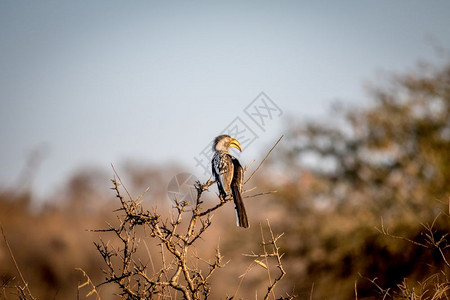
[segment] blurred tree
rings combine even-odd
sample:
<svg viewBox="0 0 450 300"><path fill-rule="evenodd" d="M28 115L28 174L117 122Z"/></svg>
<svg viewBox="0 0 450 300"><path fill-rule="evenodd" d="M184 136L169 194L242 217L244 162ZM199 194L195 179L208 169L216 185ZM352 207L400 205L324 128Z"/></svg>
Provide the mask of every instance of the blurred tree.
<svg viewBox="0 0 450 300"><path fill-rule="evenodd" d="M378 278L374 283L390 292L389 296L413 299L411 292L428 291L422 299L431 299L435 292L441 292L441 297L448 296L450 259L447 237L449 230L448 202L450 177L450 62L437 67L423 67L409 74L391 77L387 84L370 88L370 96L374 100L370 106L357 109L338 108L331 118L325 122L309 122L290 126L283 141L270 158L273 164L265 167L271 172L259 172L245 188L250 192L254 186L261 192L277 188L278 194L247 199L249 216L255 224L269 217L275 232L285 232L282 249L287 274L285 282L278 285L281 290L290 291L294 282L299 299L345 299L354 298L356 280L358 299L376 296L377 289L373 282L362 278ZM83 267L95 282L100 282L99 262L91 242L95 237L84 229L101 227L110 215L111 208L103 192L107 190L103 173L91 169L78 172L70 179L65 189L55 196L62 205L50 204L38 212L30 209L32 194L26 192L0 191L0 218L14 253L35 296L40 299L73 297L80 275L73 271L75 267ZM257 225L250 228L244 234L237 234L229 224L234 221L233 211L224 209L215 218L218 225L212 233L221 237L221 250L227 258L232 256L238 267L228 273L220 273L213 285L218 288L243 273L241 267L249 262L249 257L237 258L259 239L260 231ZM153 200L167 201L167 183L175 172L171 169L155 170L151 167L128 163L124 169L133 191L142 191L149 183L152 195L151 204L162 204ZM0 278L2 287L14 286L15 270L4 244L0 244ZM246 299L252 297L255 286L267 286L260 278L249 273L241 289ZM413 244L379 232L375 227L381 227L381 218L391 234L413 240L420 244ZM110 291L103 289L104 295L111 295ZM420 224L434 224L425 228ZM219 289L218 295L227 293Z"/></svg>
<svg viewBox="0 0 450 300"><path fill-rule="evenodd" d="M292 126L288 131L282 148L273 160L283 165L285 172L283 187L278 187L284 208L283 229L291 239L285 246L292 263L299 289L307 294L315 282L314 294L320 298L335 299L346 299L353 297L355 280L359 278L358 273L371 278L378 277L378 284L391 289L401 283L404 277L421 280L442 269L444 262L430 251L381 236L373 227L380 226L380 216L391 231L413 239L420 238L420 223L431 223L439 211L446 207L442 203L447 197L450 184L450 63L439 67L421 66L419 70L406 75L391 77L387 85L370 87L370 95L374 101L369 107L362 109L338 109L333 118L324 122L313 122ZM359 296L373 295L373 284L360 280L358 287ZM448 232L449 224L438 219L435 229Z"/></svg>

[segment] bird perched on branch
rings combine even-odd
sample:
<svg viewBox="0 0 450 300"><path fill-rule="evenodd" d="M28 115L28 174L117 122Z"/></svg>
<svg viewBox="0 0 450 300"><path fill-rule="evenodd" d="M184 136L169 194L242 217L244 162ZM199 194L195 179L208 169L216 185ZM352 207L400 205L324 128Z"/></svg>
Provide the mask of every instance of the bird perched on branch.
<svg viewBox="0 0 450 300"><path fill-rule="evenodd" d="M245 228L249 227L248 221L241 193L243 185L244 172L242 167L237 159L229 153L229 148L233 147L241 151L240 142L228 135L219 135L214 139L213 148L214 154L212 160L212 173L216 179L220 196L224 199L231 193L233 197L237 219L237 226Z"/></svg>

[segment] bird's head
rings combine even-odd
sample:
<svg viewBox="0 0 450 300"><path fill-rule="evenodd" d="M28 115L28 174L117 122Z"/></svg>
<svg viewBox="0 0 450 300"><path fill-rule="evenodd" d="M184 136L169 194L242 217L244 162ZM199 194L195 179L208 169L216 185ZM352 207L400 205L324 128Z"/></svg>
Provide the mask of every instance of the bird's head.
<svg viewBox="0 0 450 300"><path fill-rule="evenodd" d="M220 135L215 138L213 145L213 151L215 151L228 152L230 147L233 147L241 151L241 146L238 140L237 140L233 138L228 135Z"/></svg>

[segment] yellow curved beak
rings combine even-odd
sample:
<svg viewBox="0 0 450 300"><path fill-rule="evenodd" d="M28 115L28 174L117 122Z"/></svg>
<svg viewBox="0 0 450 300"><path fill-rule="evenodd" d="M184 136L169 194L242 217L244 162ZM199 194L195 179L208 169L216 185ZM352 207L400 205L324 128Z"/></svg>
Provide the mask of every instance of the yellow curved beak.
<svg viewBox="0 0 450 300"><path fill-rule="evenodd" d="M230 147L233 147L237 149L241 152L242 150L241 151L241 146L238 140L234 139L232 139L230 143Z"/></svg>

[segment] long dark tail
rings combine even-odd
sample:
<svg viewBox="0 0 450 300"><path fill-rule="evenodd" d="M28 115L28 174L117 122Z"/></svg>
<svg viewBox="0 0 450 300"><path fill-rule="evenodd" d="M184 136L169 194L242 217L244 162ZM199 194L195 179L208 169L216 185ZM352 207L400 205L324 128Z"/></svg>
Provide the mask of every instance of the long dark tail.
<svg viewBox="0 0 450 300"><path fill-rule="evenodd" d="M237 217L237 224L239 227L248 228L249 226L248 220L246 212L242 198L240 191L240 190L237 184L232 184L231 186L233 198L235 206L235 209Z"/></svg>

